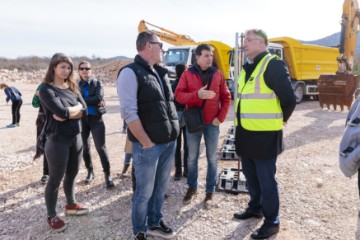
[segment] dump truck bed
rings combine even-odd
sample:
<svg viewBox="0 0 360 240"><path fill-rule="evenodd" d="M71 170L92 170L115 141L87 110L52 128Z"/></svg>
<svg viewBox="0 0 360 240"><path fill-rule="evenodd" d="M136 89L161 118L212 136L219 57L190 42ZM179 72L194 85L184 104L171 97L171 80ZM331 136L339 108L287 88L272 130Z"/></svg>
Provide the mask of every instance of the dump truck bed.
<svg viewBox="0 0 360 240"><path fill-rule="evenodd" d="M269 42L282 44L284 48L284 59L288 66L290 72L290 76L292 80L300 80L304 81L311 80L318 80L319 76L323 74L334 74L337 70L337 58L339 54L338 48L334 48L321 46L306 44L304 44L292 38L288 37L269 38Z"/></svg>

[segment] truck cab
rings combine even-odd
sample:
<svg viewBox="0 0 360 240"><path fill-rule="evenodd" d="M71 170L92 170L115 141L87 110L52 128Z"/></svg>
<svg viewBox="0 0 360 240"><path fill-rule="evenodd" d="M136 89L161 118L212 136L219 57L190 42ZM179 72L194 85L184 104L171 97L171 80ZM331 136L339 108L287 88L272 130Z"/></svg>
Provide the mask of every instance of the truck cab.
<svg viewBox="0 0 360 240"><path fill-rule="evenodd" d="M169 47L165 53L163 57L163 64L169 71L168 75L171 82L172 82L176 79L175 66L178 64L184 64L188 67L190 67L196 62L195 51L197 45L188 45L186 46L181 46ZM232 48L225 44L220 42L214 41L208 41L204 42L199 42L198 45L203 43L211 45L214 48L213 65L222 72L226 80L226 82L230 92L233 93L234 80L232 72L233 72L233 67L231 64L231 60Z"/></svg>

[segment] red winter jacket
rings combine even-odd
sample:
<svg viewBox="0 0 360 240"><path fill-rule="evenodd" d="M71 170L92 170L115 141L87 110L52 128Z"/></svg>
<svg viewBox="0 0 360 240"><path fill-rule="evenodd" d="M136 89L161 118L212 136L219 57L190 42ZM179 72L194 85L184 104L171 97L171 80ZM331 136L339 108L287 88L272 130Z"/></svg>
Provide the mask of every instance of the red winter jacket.
<svg viewBox="0 0 360 240"><path fill-rule="evenodd" d="M213 74L210 89L216 93L216 96L212 99L207 99L205 104L202 110L205 124L210 124L215 117L217 117L221 123L225 120L229 110L231 100L231 96L227 86L223 74L218 70L212 67L211 74ZM186 109L196 106L202 107L203 99L199 98L197 93L199 89L203 87L202 82L200 76L197 72L196 68L193 66L185 71L181 76L181 77L175 91L175 97L177 102L184 104L186 104Z"/></svg>

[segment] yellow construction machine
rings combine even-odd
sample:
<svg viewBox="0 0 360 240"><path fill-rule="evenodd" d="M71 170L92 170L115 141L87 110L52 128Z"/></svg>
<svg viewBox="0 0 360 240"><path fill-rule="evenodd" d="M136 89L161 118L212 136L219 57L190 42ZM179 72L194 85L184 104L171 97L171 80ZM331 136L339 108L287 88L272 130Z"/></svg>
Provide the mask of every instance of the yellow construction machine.
<svg viewBox="0 0 360 240"><path fill-rule="evenodd" d="M163 62L165 66L169 71L169 77L171 81L175 80L175 66L178 64L185 64L186 66L190 66L194 64L196 60L195 55L195 51L196 47L200 44L207 44L211 45L214 49L214 59L213 57L214 64L223 74L227 82L230 92L233 92L233 87L234 79L232 74L230 61L233 48L224 43L217 41L212 40L208 41L197 42L188 36L176 33L167 29L160 27L145 21L141 20L138 26L138 31L140 32L149 30L155 33L161 40L175 46L173 47L169 47L166 51L163 58ZM149 28L151 25L151 29Z"/></svg>
<svg viewBox="0 0 360 240"><path fill-rule="evenodd" d="M354 96L359 84L359 76L353 74L353 66L355 57L356 45L359 28L359 20L360 14L357 0L345 0L343 4L343 11L341 23L341 30L339 50L340 56L337 57L338 67L336 74L325 75L321 75L318 82L319 100L320 105L322 108L326 105L328 109L332 104L335 110L339 105L342 111L346 105L350 109Z"/></svg>

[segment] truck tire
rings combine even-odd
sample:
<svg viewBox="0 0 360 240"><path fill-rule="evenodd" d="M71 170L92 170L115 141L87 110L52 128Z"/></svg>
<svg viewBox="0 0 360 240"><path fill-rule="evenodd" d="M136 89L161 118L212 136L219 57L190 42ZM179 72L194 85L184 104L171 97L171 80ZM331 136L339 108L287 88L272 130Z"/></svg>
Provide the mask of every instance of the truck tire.
<svg viewBox="0 0 360 240"><path fill-rule="evenodd" d="M302 102L304 95L304 89L302 85L303 84L296 84L295 88L294 89L295 94L296 98L296 103L298 104Z"/></svg>

